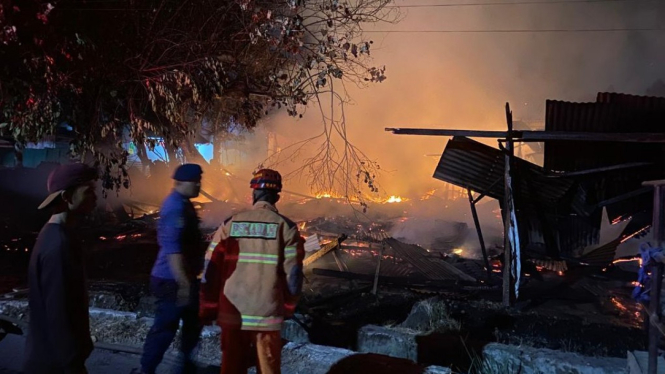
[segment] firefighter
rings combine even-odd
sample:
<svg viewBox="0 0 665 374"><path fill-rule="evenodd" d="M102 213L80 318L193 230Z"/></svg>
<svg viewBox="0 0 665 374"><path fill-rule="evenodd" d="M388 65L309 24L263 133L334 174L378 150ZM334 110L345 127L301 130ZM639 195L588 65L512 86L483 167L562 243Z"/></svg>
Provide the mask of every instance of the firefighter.
<svg viewBox="0 0 665 374"><path fill-rule="evenodd" d="M198 344L201 328L198 318L198 295L199 291L197 277L202 268L205 248L202 243L198 216L190 199L199 196L201 184L202 170L200 166L195 164L185 164L178 167L173 175L174 183L173 191L164 201L160 210L160 218L158 228L158 240L160 249L151 273L150 288L157 299L154 323L149 331L145 340L140 371L136 369L131 373L154 374L164 355L176 335L181 320L182 324L180 349L184 362L178 367L178 373L194 373L196 368L193 358L195 349Z"/></svg>
<svg viewBox="0 0 665 374"><path fill-rule="evenodd" d="M279 374L281 361L281 329L283 321L293 315L301 291L303 278L302 263L304 256L304 242L300 235L296 224L279 213L275 205L279 201L282 184L280 174L275 170L263 169L255 173L249 185L253 190L253 206L250 210L236 214L225 221L215 234L206 254L205 269L202 275L201 284L200 318L205 325L215 320L222 329L221 349L222 357L221 374L247 373L251 358L256 355L258 372L262 374Z"/></svg>

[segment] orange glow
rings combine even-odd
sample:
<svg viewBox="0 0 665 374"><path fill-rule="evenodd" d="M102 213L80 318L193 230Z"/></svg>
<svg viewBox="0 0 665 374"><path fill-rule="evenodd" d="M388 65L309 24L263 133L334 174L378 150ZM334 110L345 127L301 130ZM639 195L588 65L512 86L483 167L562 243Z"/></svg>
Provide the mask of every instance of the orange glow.
<svg viewBox="0 0 665 374"><path fill-rule="evenodd" d="M631 285L636 287L641 285L640 284L640 283L636 281L632 281L634 282L631 282Z"/></svg>
<svg viewBox="0 0 665 374"><path fill-rule="evenodd" d="M461 248L456 248L458 249L454 249L453 252L454 254L461 255L463 253L463 249Z"/></svg>
<svg viewBox="0 0 665 374"><path fill-rule="evenodd" d="M301 231L305 230L307 223L308 222L304 221L303 222L299 224L299 230Z"/></svg>
<svg viewBox="0 0 665 374"><path fill-rule="evenodd" d="M565 275L564 274L563 271L558 271L558 275L561 276Z"/></svg>

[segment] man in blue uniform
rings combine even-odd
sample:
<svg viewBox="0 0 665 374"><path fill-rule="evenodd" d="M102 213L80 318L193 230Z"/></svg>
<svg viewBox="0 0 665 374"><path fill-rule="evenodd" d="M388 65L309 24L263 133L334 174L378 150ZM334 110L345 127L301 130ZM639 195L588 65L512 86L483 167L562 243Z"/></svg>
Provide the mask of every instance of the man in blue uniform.
<svg viewBox="0 0 665 374"><path fill-rule="evenodd" d="M142 373L154 374L166 351L175 337L180 321L183 323L180 348L184 361L179 369L179 373L194 373L196 369L193 360L193 354L199 340L201 326L198 320L198 285L197 276L202 269L204 252L197 214L190 199L198 196L200 191L202 170L200 166L195 164L184 164L177 168L173 177L175 181L174 189L165 200L161 208L158 229L159 253L151 273L151 292L157 297L157 304L154 323L147 335L141 361Z"/></svg>

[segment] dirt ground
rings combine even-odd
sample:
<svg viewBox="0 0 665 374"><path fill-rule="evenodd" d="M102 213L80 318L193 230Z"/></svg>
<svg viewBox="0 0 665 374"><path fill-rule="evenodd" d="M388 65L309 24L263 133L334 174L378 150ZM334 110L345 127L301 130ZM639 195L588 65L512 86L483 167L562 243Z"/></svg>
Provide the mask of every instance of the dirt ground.
<svg viewBox="0 0 665 374"><path fill-rule="evenodd" d="M553 273L543 274L543 281L532 280L523 287L520 299L515 308L507 310L500 306L500 287L429 289L380 285L378 295L371 294L371 285L366 282L328 278L310 274L304 287L304 295L299 306L300 312L307 316L312 343L354 349L358 328L368 324L391 326L405 320L415 302L435 297L447 304L448 316L462 327L457 331L430 333L419 337L419 353L422 363L446 366L461 369L468 368L487 343L496 342L551 348L595 356L625 357L626 350L644 349L645 337L642 327L643 317L637 304L630 299L630 275L615 270L605 274L563 277ZM102 291L118 295L127 311L135 309L142 297L148 295L147 284L151 268L158 249L153 232L143 230L134 235L115 236L111 233L88 238L87 269L92 293ZM0 293L10 292L14 288L25 286L29 257L36 233L32 232L11 238L11 232L5 231L0 246ZM334 261L322 261L319 267L334 266Z"/></svg>

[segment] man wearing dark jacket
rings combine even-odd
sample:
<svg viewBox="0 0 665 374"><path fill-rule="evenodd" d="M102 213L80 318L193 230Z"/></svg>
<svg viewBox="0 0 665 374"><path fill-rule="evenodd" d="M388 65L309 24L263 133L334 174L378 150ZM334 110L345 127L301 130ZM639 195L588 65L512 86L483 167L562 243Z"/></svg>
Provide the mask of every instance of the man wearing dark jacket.
<svg viewBox="0 0 665 374"><path fill-rule="evenodd" d="M75 231L82 217L94 209L96 202L94 181L97 177L97 171L89 166L78 163L58 166L50 175L47 182L48 196L38 209L49 208L53 210L53 214L46 225L41 230L31 256L29 268L29 298L30 322L25 351L24 374L86 374L85 362L93 348L89 328L88 298L83 256L80 240L76 236Z"/></svg>
<svg viewBox="0 0 665 374"><path fill-rule="evenodd" d="M133 373L154 374L164 355L176 335L181 320L182 322L181 340L180 349L183 361L176 370L177 373L193 373L197 370L193 361L201 330L201 326L198 319L198 282L197 277L203 266L204 251L198 217L190 199L197 197L200 191L202 174L201 166L194 164L184 164L177 168L173 176L175 181L173 190L161 206L159 223L157 231L160 249L151 274L151 290L157 299L154 323L147 335L141 360L141 370L134 369Z"/></svg>

